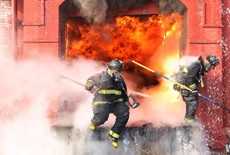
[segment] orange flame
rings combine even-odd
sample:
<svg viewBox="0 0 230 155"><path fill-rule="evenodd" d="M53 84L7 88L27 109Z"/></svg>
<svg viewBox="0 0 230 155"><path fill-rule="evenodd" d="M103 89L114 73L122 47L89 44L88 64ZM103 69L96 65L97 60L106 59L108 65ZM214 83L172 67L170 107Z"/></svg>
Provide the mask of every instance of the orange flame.
<svg viewBox="0 0 230 155"><path fill-rule="evenodd" d="M84 23L79 23L71 21L68 21L66 25L66 58L75 58L79 56L83 56L87 58L96 60L107 61L116 58L123 60L135 60L142 63L152 67L157 66L164 64L164 60L167 56L174 57L178 57L179 46L174 49L170 49L164 48L164 51L161 51L165 44L165 40L173 35L174 41L176 36L173 34L180 34L181 30L180 26L182 19L180 15L176 14L173 14L165 16L157 16L155 15L147 17L133 17L129 16L117 17L113 23L105 23L101 25L88 25ZM160 67L160 70L164 71L165 67ZM173 43L176 44L180 41L178 39L177 43ZM160 50L161 54L158 54ZM156 61L152 61L155 59Z"/></svg>

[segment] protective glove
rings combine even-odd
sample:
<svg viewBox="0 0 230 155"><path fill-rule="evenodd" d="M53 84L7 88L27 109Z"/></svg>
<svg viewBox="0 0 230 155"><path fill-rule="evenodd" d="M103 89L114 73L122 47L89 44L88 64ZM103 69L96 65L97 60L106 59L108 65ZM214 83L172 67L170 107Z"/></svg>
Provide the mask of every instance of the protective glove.
<svg viewBox="0 0 230 155"><path fill-rule="evenodd" d="M95 94L98 89L98 88L94 86L90 91L90 93Z"/></svg>
<svg viewBox="0 0 230 155"><path fill-rule="evenodd" d="M180 91L181 89L181 88L178 84L174 84L173 87L176 91Z"/></svg>
<svg viewBox="0 0 230 155"><path fill-rule="evenodd" d="M140 103L137 101L136 100L132 95L129 95L129 101L128 101L131 108L134 109L138 107L139 107Z"/></svg>
<svg viewBox="0 0 230 155"><path fill-rule="evenodd" d="M88 80L85 85L85 89L89 91L93 94L97 91L98 88L97 88L91 80Z"/></svg>

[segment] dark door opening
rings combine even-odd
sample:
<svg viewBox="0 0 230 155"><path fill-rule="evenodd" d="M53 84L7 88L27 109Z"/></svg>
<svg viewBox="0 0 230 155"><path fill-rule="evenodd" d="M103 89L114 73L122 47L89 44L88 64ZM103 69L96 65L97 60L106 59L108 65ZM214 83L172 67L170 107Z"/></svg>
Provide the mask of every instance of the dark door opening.
<svg viewBox="0 0 230 155"><path fill-rule="evenodd" d="M119 6L114 7L112 1L108 2L109 7L106 19L103 23L97 24L91 23L82 17L80 16L78 7L71 0L67 0L60 6L59 35L59 55L66 60L72 60L79 57L83 57L103 62L107 62L114 58L118 58L126 62L129 60L135 60L161 72L168 73L172 66L169 59L172 59L180 56L183 52L181 47L186 43L184 37L186 29L183 25L185 16L186 15L177 10L182 3L179 3L173 7L169 7L170 4L162 3L159 1L140 0L140 3L134 3L136 4L131 6L132 2ZM138 77L143 77L140 83L140 86L147 86L156 85L160 82L155 76L133 65L128 63L126 71L133 74ZM163 63L167 66L162 66Z"/></svg>

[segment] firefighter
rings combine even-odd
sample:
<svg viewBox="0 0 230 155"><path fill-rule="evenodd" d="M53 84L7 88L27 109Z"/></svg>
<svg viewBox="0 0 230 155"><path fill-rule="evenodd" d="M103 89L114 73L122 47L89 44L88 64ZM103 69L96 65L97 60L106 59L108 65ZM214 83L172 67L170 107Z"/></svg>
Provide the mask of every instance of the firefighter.
<svg viewBox="0 0 230 155"><path fill-rule="evenodd" d="M195 117L196 110L198 106L198 89L203 86L203 78L204 74L213 69L219 64L219 60L216 56L210 55L206 57L206 61L201 57L190 63L183 65L179 66L179 71L175 74L175 78L177 82L186 86L191 89L189 90L183 88L177 84L174 84L174 89L180 92L184 102L185 102L186 106L185 123L191 123L194 121Z"/></svg>
<svg viewBox="0 0 230 155"><path fill-rule="evenodd" d="M86 90L90 91L95 94L93 101L93 113L94 115L91 121L91 123L89 127L92 131L95 131L97 127L101 125L108 120L109 114L112 113L116 116L116 120L115 123L112 128L109 132L109 137L111 138L113 147L116 148L118 147L118 141L120 137L121 132L124 130L129 118L129 108L128 103L127 88L124 80L121 75L121 70L122 72L123 65L122 61L118 60L113 60L107 64L107 66L106 71L104 71L89 78L88 79L85 86Z"/></svg>

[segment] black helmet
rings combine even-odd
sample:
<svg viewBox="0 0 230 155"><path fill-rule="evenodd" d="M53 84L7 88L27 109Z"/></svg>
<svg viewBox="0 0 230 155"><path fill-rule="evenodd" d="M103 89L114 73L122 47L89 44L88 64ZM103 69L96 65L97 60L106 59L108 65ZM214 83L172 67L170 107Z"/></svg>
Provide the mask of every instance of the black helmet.
<svg viewBox="0 0 230 155"><path fill-rule="evenodd" d="M120 72L121 70L122 72L123 66L123 62L120 60L116 59L111 61L107 64L107 65L109 69L116 70Z"/></svg>
<svg viewBox="0 0 230 155"><path fill-rule="evenodd" d="M217 66L215 65L219 64L219 60L216 56L210 55L206 57L207 61L213 66Z"/></svg>

